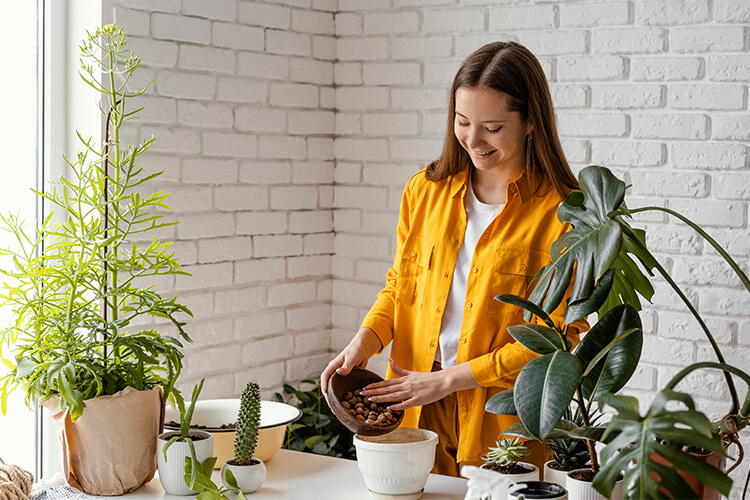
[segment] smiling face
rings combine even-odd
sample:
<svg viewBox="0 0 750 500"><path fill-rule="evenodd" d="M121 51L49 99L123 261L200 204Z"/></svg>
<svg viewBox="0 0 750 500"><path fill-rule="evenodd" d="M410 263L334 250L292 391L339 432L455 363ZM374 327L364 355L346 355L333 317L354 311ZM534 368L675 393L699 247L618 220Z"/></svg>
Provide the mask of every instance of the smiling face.
<svg viewBox="0 0 750 500"><path fill-rule="evenodd" d="M519 112L508 110L508 95L485 88L475 88L459 87L455 94L455 112L454 131L456 138L469 155L475 168L481 171L503 172L507 175L519 175L525 166L526 160L525 141L531 130L528 121L523 119Z"/></svg>

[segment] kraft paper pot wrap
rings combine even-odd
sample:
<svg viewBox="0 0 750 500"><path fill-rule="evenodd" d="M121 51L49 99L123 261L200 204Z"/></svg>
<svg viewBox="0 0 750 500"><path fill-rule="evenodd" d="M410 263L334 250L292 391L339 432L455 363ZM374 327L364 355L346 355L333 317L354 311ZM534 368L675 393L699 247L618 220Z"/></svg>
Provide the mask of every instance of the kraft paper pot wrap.
<svg viewBox="0 0 750 500"><path fill-rule="evenodd" d="M87 400L83 414L76 422L72 422L67 410L61 410L59 397L52 398L44 404L49 410L60 441L63 473L69 484L78 487L88 494L112 496L127 493L136 489L153 478L157 466L156 461L157 436L163 431L164 405L161 387L144 392L129 387L111 396L102 396Z"/></svg>

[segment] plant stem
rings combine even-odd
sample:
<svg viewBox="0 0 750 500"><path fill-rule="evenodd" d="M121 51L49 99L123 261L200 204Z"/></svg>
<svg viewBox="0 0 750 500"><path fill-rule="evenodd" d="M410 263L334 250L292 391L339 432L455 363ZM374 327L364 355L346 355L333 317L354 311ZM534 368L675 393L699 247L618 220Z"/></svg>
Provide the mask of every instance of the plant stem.
<svg viewBox="0 0 750 500"><path fill-rule="evenodd" d="M584 401L581 386L579 385L576 391L578 397L581 416L584 427L591 427L588 411L585 405L580 403ZM590 455L592 472L596 474L599 470L598 458L594 443L592 439L586 439L586 444Z"/></svg>
<svg viewBox="0 0 750 500"><path fill-rule="evenodd" d="M646 247L639 242L636 238L632 238L633 243L637 246L652 259L654 266L686 305L703 330L714 352L721 363L726 363L722 353L712 334L698 312L666 270L655 258ZM726 371L724 373L732 401L732 413L736 413L739 408L739 399L735 385L730 375ZM646 207L641 209L629 210L630 213L656 208L660 210L666 210L659 207Z"/></svg>

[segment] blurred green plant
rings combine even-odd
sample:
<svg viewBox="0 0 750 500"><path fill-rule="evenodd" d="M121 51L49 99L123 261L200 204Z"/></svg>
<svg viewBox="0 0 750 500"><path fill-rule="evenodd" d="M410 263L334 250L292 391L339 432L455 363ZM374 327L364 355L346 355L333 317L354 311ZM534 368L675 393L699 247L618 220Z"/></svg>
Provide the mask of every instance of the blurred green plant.
<svg viewBox="0 0 750 500"><path fill-rule="evenodd" d="M519 438L506 438L496 442L496 447L489 447L488 453L481 458L486 465L498 465L502 467L507 467L513 465L530 454L529 449L521 442Z"/></svg>
<svg viewBox="0 0 750 500"><path fill-rule="evenodd" d="M193 314L173 298L163 298L155 289L155 281L159 276L185 275L169 245L158 241L153 232L177 223L164 220L168 193L160 191L147 195L147 183L162 174L144 172L136 160L152 146L153 138L131 145L121 144L120 128L125 121L135 119L143 107L133 107L129 101L147 90L129 90L129 79L140 64L140 58L127 49L123 31L112 24L88 34L81 46L81 78L102 96L99 107L105 118L105 141L99 146L77 133L82 146L75 159L65 158L70 173L52 183L52 190L35 193L54 210L42 223L28 231L23 221L11 214L1 216L3 229L12 233L18 248L0 249L0 255L7 256L13 267L0 269L6 278L0 298L0 306L12 312L12 325L0 331L0 361L10 372L0 377L0 410L7 412L7 395L20 386L25 392L28 406L59 395L63 409L69 408L74 422L82 414L87 399L116 393L129 386L143 391L160 386L166 398L180 397L174 386L182 368L181 341L152 328L129 330L135 324L157 318L169 320L183 340L190 341L181 319Z"/></svg>
<svg viewBox="0 0 750 500"><path fill-rule="evenodd" d="M304 385L313 386L308 390L299 390L285 383L283 391L287 395L286 399L279 393L275 393L274 397L276 401L283 402L294 405L300 409L303 414L299 421L288 426L283 447L287 449L355 460L356 453L353 441L354 434L342 424L338 420L333 414L322 393L319 382L307 379L300 382Z"/></svg>

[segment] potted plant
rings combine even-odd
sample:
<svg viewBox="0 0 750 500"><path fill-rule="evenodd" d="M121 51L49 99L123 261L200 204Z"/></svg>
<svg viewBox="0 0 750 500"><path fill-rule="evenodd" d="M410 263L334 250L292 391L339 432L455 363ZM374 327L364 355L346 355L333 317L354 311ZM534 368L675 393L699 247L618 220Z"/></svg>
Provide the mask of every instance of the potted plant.
<svg viewBox="0 0 750 500"><path fill-rule="evenodd" d="M196 494L195 487L198 464L203 462L213 455L213 437L211 433L190 428L193 412L204 383L203 379L194 387L190 404L186 411L183 400L178 398L178 404L180 415L180 432L171 431L162 433L158 437L158 462L159 478L166 493L174 495L189 495ZM189 473L186 480L183 476L187 458L190 464Z"/></svg>
<svg viewBox="0 0 750 500"><path fill-rule="evenodd" d="M520 461L524 458L529 455L530 451L518 438L512 437L496 440L496 447L490 447L487 453L482 458L483 463L480 468L494 471L506 478L509 481L497 485L493 491L493 495L498 498L505 498L507 495L507 486L514 483L529 481L539 481L539 471L538 467L532 464Z"/></svg>
<svg viewBox="0 0 750 500"><path fill-rule="evenodd" d="M256 447L260 422L261 405L259 385L255 382L249 382L241 395L240 407L237 421L235 439L235 458L224 463L221 470L221 478L227 488L237 488L245 494L252 493L259 489L265 480L267 472L264 463L253 456Z"/></svg>
<svg viewBox="0 0 750 500"><path fill-rule="evenodd" d="M590 461L590 454L585 440L571 438L569 437L560 437L560 438L548 440L546 444L553 454L553 458L544 464L544 480L548 482L553 482L565 487L568 472L586 467ZM581 427L583 423L579 409L572 410L569 408L563 416L563 419L573 422L576 426ZM601 417L600 413L592 417L593 425Z"/></svg>
<svg viewBox="0 0 750 500"><path fill-rule="evenodd" d="M674 211L660 207L629 208L624 204L625 184L604 167L592 166L582 170L579 176L581 191L574 192L558 211L559 219L574 227L551 246L552 263L539 271L534 289L527 300L516 297L497 297L525 307L527 321L535 315L542 319L551 330L535 325L522 325L513 337L542 356L531 361L519 374L514 398L513 390L497 395L487 409L520 414L522 423L515 430L538 439L548 438L553 431L563 436L610 440L602 456L609 461L600 473L593 442L589 444L595 488L609 497L621 474L627 487L626 497L657 496L665 492L676 498L699 498L682 477L687 469L700 482L725 495L730 491L731 481L723 472L692 459L681 447L699 438L701 448L725 456L724 443L739 444L738 434L749 422L750 398L740 405L732 375L750 383L748 373L727 364L708 327L682 291L646 247L644 231L629 226L628 220L635 213L651 210L666 212L686 223L710 243L729 264L750 292L750 281L726 252L696 224ZM631 256L635 257L650 275L657 270L672 287L701 326L719 361L691 364L675 376L666 389L658 394L647 416L640 417L637 401L612 394L623 386L637 363L641 345L633 345L640 335L638 328L622 328L623 322L605 322L619 308L631 316L640 305L638 294L649 299L653 293L648 277L640 270ZM696 410L691 397L673 390L688 373L705 368L724 370L732 407L726 416L712 424ZM572 281L572 292L566 304L565 323L597 311L601 319L584 338L571 359L566 343L566 330L553 325L547 313L560 305ZM592 428L587 422L590 404L595 400L613 407L618 413L607 427ZM574 394L583 416L583 429L560 419ZM630 431L638 427L637 439L628 442L622 431L629 425ZM539 394L551 394L551 399L541 412ZM669 401L681 403L684 407L676 411L666 408ZM552 350L539 345L543 339L555 346ZM547 377L539 376L545 367L550 369ZM530 330L525 342L518 339Z"/></svg>
<svg viewBox="0 0 750 500"><path fill-rule="evenodd" d="M0 331L0 360L10 371L0 377L0 406L5 410L8 393L21 386L25 392L27 404L44 404L50 408L64 451L63 469L71 482L76 480L85 492L97 495L118 495L135 489L152 478L156 468L156 438L162 430L164 399L180 397L174 386L182 368L181 340L190 341L181 318L191 313L174 298L163 298L153 287L158 276L184 274L168 245L152 237L153 231L173 224L162 219L167 193L141 194L157 173L145 173L137 160L153 143L153 139L125 146L119 132L124 121L135 118L139 110L129 101L145 92L129 90L129 80L141 61L126 48L122 30L111 24L88 35L81 47L81 78L103 96L100 106L105 118L105 141L101 146L79 134L82 149L74 159L65 158L71 173L55 182L51 190L36 193L54 210L39 226L29 230L13 215L2 216L3 227L14 234L19 248L0 250L1 254L12 257L13 267L0 270L6 278L1 304L12 313L12 324ZM155 318L169 321L178 335L167 335L152 327L136 327Z"/></svg>

